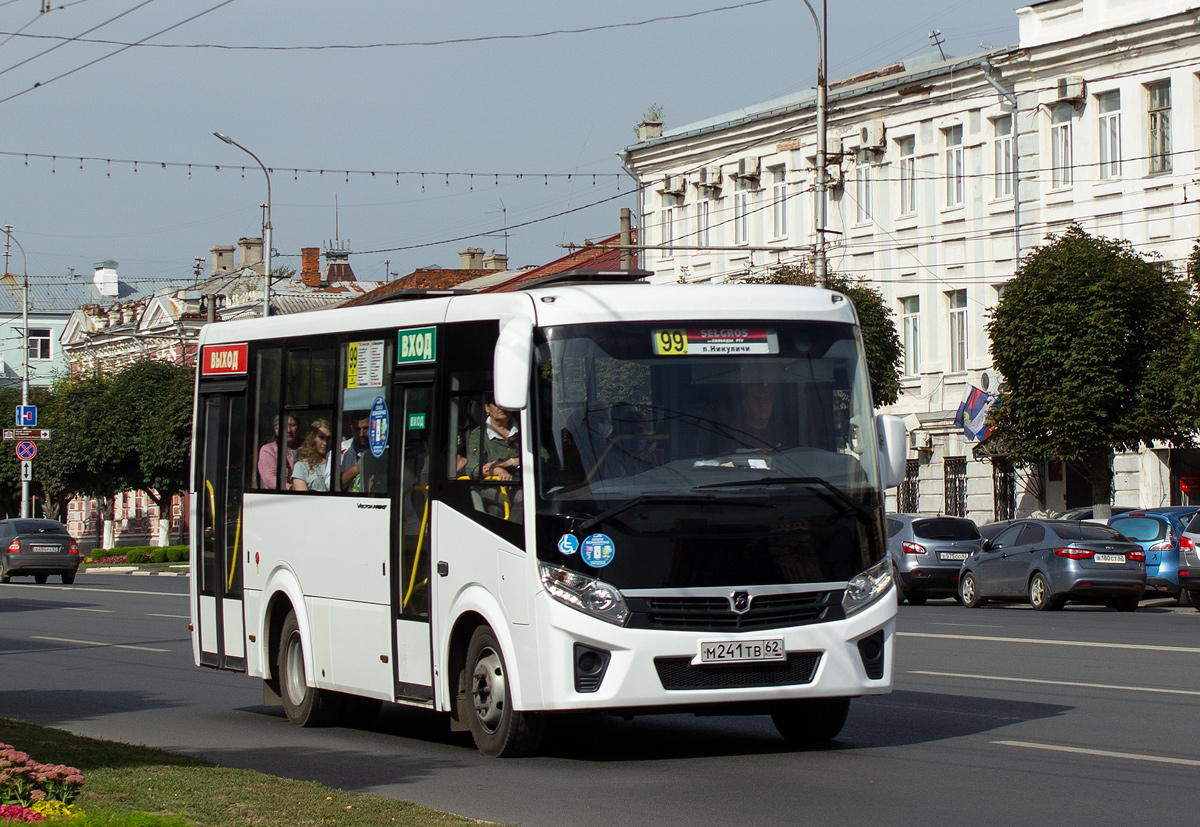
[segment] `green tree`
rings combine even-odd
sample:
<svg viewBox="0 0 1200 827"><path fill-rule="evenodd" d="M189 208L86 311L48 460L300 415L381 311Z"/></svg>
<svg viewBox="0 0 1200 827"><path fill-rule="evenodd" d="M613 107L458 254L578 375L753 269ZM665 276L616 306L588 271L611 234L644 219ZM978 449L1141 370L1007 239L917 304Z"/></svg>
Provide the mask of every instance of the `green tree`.
<svg viewBox="0 0 1200 827"><path fill-rule="evenodd" d="M1111 502L1111 465L1113 453L1158 440L1188 445L1190 427L1178 402L1179 356L1187 346L1188 284L1166 264L1142 258L1127 241L1093 237L1074 224L1027 257L1006 289L988 324L994 362L1004 377L999 405L992 408L991 420L1014 462L1028 464L1057 458L1088 464L1097 514L1105 514Z"/></svg>
<svg viewBox="0 0 1200 827"><path fill-rule="evenodd" d="M903 347L892 318L893 312L886 304L881 293L862 280L831 272L827 274L825 288L845 294L855 307L860 323L872 394L875 407L893 404L898 400L903 364ZM804 286L815 286L815 278L809 266L788 265L776 269L765 275L745 277L740 282L750 284L792 284Z"/></svg>

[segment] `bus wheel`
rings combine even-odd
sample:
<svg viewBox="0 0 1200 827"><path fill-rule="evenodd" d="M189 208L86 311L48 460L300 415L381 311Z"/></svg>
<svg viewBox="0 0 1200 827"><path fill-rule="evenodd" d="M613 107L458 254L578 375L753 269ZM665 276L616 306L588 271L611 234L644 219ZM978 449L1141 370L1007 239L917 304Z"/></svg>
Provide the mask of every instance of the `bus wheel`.
<svg viewBox="0 0 1200 827"><path fill-rule="evenodd" d="M467 652L464 677L469 727L476 745L482 754L495 757L508 757L532 754L539 746L544 728L544 719L534 714L520 712L512 708L507 669L501 648L492 630L486 626L478 626L473 634Z"/></svg>
<svg viewBox="0 0 1200 827"><path fill-rule="evenodd" d="M296 617L293 612L288 614L281 631L277 669L281 696L287 717L294 724L307 727L328 725L335 720L339 711L335 694L307 685L304 663L304 651Z"/></svg>
<svg viewBox="0 0 1200 827"><path fill-rule="evenodd" d="M786 740L800 744L815 745L830 741L837 737L846 722L851 698L815 698L778 701L772 705L771 718L777 730Z"/></svg>

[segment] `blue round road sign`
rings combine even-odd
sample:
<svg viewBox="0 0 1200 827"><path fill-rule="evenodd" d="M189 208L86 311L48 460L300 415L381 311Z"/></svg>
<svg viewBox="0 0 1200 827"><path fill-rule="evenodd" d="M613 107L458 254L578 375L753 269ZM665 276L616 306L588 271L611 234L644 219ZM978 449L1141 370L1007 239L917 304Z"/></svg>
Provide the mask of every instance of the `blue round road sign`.
<svg viewBox="0 0 1200 827"><path fill-rule="evenodd" d="M15 450L17 457L23 460L32 460L36 454L37 448L34 442L26 440L17 443Z"/></svg>

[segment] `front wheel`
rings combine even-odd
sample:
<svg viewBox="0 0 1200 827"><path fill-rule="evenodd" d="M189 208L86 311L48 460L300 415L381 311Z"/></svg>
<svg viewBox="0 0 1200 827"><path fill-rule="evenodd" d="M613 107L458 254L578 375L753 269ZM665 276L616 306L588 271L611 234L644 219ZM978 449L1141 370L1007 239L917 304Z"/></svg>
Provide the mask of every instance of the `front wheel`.
<svg viewBox="0 0 1200 827"><path fill-rule="evenodd" d="M976 608L982 606L987 602L986 598L982 598L979 593L976 579L972 572L967 572L961 577L959 591L962 604L968 608Z"/></svg>
<svg viewBox="0 0 1200 827"><path fill-rule="evenodd" d="M808 745L823 744L836 738L847 719L851 698L816 698L779 701L772 705L771 718L780 735L790 742Z"/></svg>
<svg viewBox="0 0 1200 827"><path fill-rule="evenodd" d="M293 724L306 727L324 726L334 722L340 712L336 694L307 685L303 645L296 616L293 611L287 616L280 634L276 675L279 681L280 693L286 715Z"/></svg>
<svg viewBox="0 0 1200 827"><path fill-rule="evenodd" d="M1056 598L1051 595L1049 584L1044 574L1038 572L1031 578L1029 586L1029 598L1031 606L1037 611L1053 611L1061 609L1065 602L1062 598Z"/></svg>
<svg viewBox="0 0 1200 827"><path fill-rule="evenodd" d="M463 699L468 725L478 750L485 755L495 757L509 757L532 754L539 746L544 730L544 718L535 714L521 712L513 708L508 671L503 653L492 629L487 626L480 626L475 629L468 646L464 672L460 680L460 695Z"/></svg>

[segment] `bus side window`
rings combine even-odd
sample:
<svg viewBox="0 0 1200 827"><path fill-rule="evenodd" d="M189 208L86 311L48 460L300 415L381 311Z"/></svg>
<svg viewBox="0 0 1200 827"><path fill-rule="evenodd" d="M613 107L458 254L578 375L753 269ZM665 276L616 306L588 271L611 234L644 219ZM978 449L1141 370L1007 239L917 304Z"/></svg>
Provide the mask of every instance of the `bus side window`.
<svg viewBox="0 0 1200 827"><path fill-rule="evenodd" d="M290 348L287 355L287 377L284 407L287 414L296 418L298 443L291 474L292 490L319 494L335 490L334 477L338 464L340 441L333 405L336 398L338 370L334 348L329 346Z"/></svg>
<svg viewBox="0 0 1200 827"><path fill-rule="evenodd" d="M291 471L298 440L294 417L284 417L281 404L282 352L281 348L264 348L257 353L255 412L253 419L256 430L256 448L254 473L250 488L260 490L282 490L291 488ZM286 451L281 448L286 442Z"/></svg>

